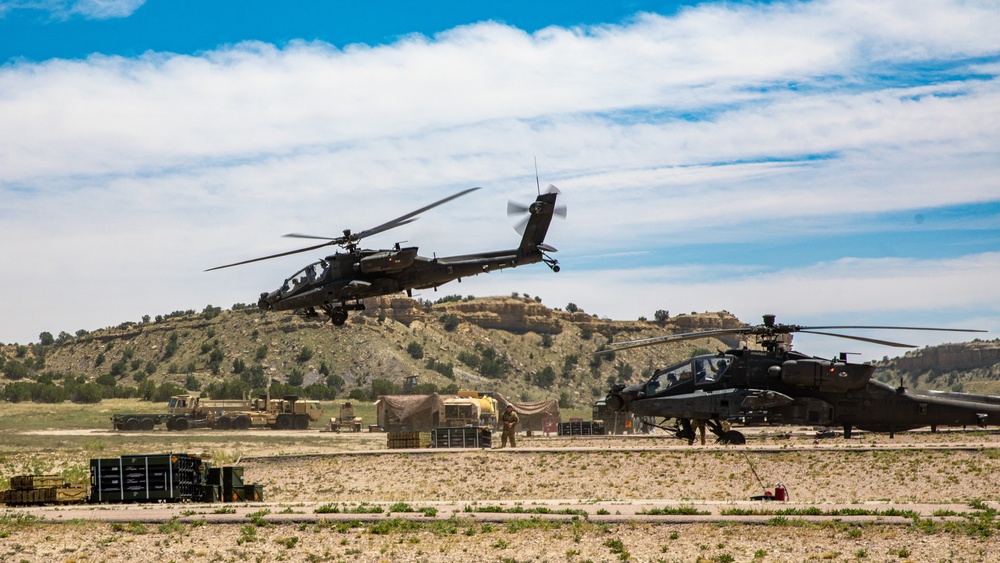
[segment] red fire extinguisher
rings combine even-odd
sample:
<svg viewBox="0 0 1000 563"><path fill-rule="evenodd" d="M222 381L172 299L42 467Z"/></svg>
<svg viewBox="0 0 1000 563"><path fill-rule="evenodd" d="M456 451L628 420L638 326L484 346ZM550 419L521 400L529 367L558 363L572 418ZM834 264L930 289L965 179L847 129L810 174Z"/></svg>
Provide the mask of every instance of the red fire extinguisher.
<svg viewBox="0 0 1000 563"><path fill-rule="evenodd" d="M775 486L774 493L774 497L776 501L788 501L788 492L786 488L782 483L778 482Z"/></svg>

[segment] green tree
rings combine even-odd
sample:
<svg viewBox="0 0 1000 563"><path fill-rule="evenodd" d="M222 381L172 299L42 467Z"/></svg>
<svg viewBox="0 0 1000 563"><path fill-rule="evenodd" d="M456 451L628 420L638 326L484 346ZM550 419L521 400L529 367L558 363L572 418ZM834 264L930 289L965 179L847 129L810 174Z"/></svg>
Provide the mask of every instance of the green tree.
<svg viewBox="0 0 1000 563"><path fill-rule="evenodd" d="M29 376L29 371L27 367L18 360L10 359L5 362L3 368L3 372L6 377L11 380L19 380Z"/></svg>
<svg viewBox="0 0 1000 563"><path fill-rule="evenodd" d="M292 386L296 387L301 386L304 380L304 374L301 370L296 367L293 367L287 377L287 383Z"/></svg>
<svg viewBox="0 0 1000 563"><path fill-rule="evenodd" d="M158 386L153 396L152 401L157 402L167 402L172 396L184 394L184 390L171 383L165 382Z"/></svg>
<svg viewBox="0 0 1000 563"><path fill-rule="evenodd" d="M564 391L560 392L558 404L560 409L569 409L573 407L571 399L568 393Z"/></svg>
<svg viewBox="0 0 1000 563"><path fill-rule="evenodd" d="M381 378L374 378L371 383L371 396L373 399L383 395L398 395L401 391L401 387L390 380Z"/></svg>
<svg viewBox="0 0 1000 563"><path fill-rule="evenodd" d="M202 317L206 320L210 320L218 316L222 311L222 307L214 307L211 305L207 305L202 313Z"/></svg>
<svg viewBox="0 0 1000 563"><path fill-rule="evenodd" d="M100 376L95 379L95 383L104 386L108 387L112 387L116 386L117 382L116 378L113 374L109 373L110 374L104 374Z"/></svg>
<svg viewBox="0 0 1000 563"><path fill-rule="evenodd" d="M335 374L329 374L326 378L326 385L332 390L333 394L330 398L334 398L341 393L346 382L342 376Z"/></svg>
<svg viewBox="0 0 1000 563"><path fill-rule="evenodd" d="M178 339L178 335L176 332L172 332L169 338L167 343L164 347L164 353L163 358L167 359L173 356L177 351L179 347Z"/></svg>
<svg viewBox="0 0 1000 563"><path fill-rule="evenodd" d="M660 309L654 313L654 319L657 323L664 326L669 318L669 311Z"/></svg>
<svg viewBox="0 0 1000 563"><path fill-rule="evenodd" d="M86 383L76 387L71 393L71 398L72 402L80 404L92 404L101 403L103 396L102 387L96 383Z"/></svg>
<svg viewBox="0 0 1000 563"><path fill-rule="evenodd" d="M245 383L251 388L257 390L265 389L268 385L268 378L264 371L263 367L259 364L255 364L240 374L240 380Z"/></svg>
<svg viewBox="0 0 1000 563"><path fill-rule="evenodd" d="M31 400L31 382L12 382L3 386L3 391L2 395L5 401L12 403L26 402Z"/></svg>
<svg viewBox="0 0 1000 563"><path fill-rule="evenodd" d="M52 334L46 331L47 332L41 332L39 336L39 343L43 346L50 346L54 344L55 340Z"/></svg>

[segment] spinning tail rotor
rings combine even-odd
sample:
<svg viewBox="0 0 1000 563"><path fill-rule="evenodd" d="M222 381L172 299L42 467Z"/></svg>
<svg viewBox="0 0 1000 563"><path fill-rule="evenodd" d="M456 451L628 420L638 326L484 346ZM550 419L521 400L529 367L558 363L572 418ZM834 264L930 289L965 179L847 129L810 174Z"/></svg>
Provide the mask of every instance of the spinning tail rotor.
<svg viewBox="0 0 1000 563"><path fill-rule="evenodd" d="M556 186L549 184L545 191L539 194L539 199L528 205L512 201L508 201L507 210L508 216L516 216L525 215L514 226L515 231L520 235L524 235L527 226L532 216L544 212L544 203L541 196L549 194L561 194L560 190ZM567 214L567 209L565 205L557 205L552 211L553 215L565 219Z"/></svg>

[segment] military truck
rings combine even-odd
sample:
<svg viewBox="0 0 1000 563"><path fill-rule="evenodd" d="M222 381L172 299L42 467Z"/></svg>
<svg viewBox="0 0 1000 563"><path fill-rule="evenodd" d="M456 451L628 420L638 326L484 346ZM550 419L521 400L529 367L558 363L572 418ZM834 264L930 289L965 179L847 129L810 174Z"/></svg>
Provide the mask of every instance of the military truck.
<svg viewBox="0 0 1000 563"><path fill-rule="evenodd" d="M496 401L488 396L480 397L476 391L460 391L456 397L445 397L443 401L444 411L444 416L441 421L441 425L447 427L473 426L496 427L497 413Z"/></svg>
<svg viewBox="0 0 1000 563"><path fill-rule="evenodd" d="M263 428L304 430L322 417L323 410L318 401L300 399L296 396L286 396L281 399L271 399L268 394L257 399L225 400L204 399L190 395L178 395L169 399L167 413L147 414L117 414L112 417L113 427L117 430L133 431L138 430L150 430L163 423L168 430L182 431L192 428L210 428L222 430L244 430L250 428Z"/></svg>
<svg viewBox="0 0 1000 563"><path fill-rule="evenodd" d="M339 416L330 418L329 430L334 432L347 431L360 432L362 428L362 418L355 416L352 403L348 402L341 403L339 411Z"/></svg>

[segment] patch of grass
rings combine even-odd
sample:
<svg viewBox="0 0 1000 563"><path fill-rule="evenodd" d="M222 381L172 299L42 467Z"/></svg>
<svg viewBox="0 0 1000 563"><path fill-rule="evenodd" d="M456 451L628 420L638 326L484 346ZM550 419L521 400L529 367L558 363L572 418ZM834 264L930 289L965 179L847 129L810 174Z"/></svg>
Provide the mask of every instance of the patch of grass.
<svg viewBox="0 0 1000 563"><path fill-rule="evenodd" d="M249 517L251 523L258 527L265 527L270 525L264 519L264 517L272 512L268 509L265 509L248 514L248 519Z"/></svg>
<svg viewBox="0 0 1000 563"><path fill-rule="evenodd" d="M401 518L393 518L374 523L369 526L369 532L376 535L386 535L394 533L408 533L417 531L422 528L422 523Z"/></svg>
<svg viewBox="0 0 1000 563"><path fill-rule="evenodd" d="M674 507L654 508L638 512L638 514L647 515L710 515L711 512L696 509L692 506L683 506L679 507Z"/></svg>
<svg viewBox="0 0 1000 563"><path fill-rule="evenodd" d="M609 539L604 542L603 545L609 548L612 554L617 555L619 560L625 561L631 558L629 551L625 547L623 542L619 539Z"/></svg>
<svg viewBox="0 0 1000 563"><path fill-rule="evenodd" d="M589 513L585 510L579 509L551 509L547 507L526 507L519 504L512 507L506 508L495 505L476 506L470 505L466 505L463 510L472 513L497 513L520 514L539 514L570 515L588 517Z"/></svg>
<svg viewBox="0 0 1000 563"><path fill-rule="evenodd" d="M121 532L126 532L132 534L139 535L148 534L148 527L144 524L137 522L131 522L127 524L117 523L112 523L111 526L112 531Z"/></svg>

